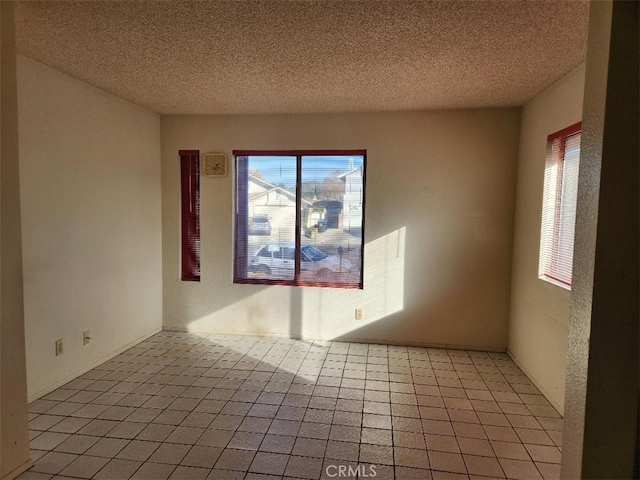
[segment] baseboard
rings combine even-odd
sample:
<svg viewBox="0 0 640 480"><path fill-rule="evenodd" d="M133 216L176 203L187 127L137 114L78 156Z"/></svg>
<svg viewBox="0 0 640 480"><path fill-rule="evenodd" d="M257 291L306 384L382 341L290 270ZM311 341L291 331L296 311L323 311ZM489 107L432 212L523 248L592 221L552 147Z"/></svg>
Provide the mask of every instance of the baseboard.
<svg viewBox="0 0 640 480"><path fill-rule="evenodd" d="M44 396L80 376L99 365L113 358L123 352L163 330L161 326L141 336L125 345L93 362L87 366L69 375L49 386L32 395L28 396L28 404Z"/></svg>
<svg viewBox="0 0 640 480"><path fill-rule="evenodd" d="M4 476L3 475L2 480L12 480L14 479L27 470L33 465L33 460L29 459L18 467Z"/></svg>
<svg viewBox="0 0 640 480"><path fill-rule="evenodd" d="M418 347L461 350L465 350L480 351L498 353L506 353L506 349L502 348L471 345L464 345L442 344L425 342L386 341L379 339L374 339L344 336L330 337L300 336L282 333L272 333L249 331L241 331L237 330L233 331L224 330L198 331L190 330L184 327L164 326L163 330L170 331L200 334L236 335L241 336L256 336L299 339L305 341L325 341L348 342L372 344L382 344L396 346Z"/></svg>
<svg viewBox="0 0 640 480"><path fill-rule="evenodd" d="M523 365L511 351L507 349L507 354L511 359L525 375L536 387L546 399L556 410L560 415L564 417L564 409L555 401L551 397L548 392Z"/></svg>

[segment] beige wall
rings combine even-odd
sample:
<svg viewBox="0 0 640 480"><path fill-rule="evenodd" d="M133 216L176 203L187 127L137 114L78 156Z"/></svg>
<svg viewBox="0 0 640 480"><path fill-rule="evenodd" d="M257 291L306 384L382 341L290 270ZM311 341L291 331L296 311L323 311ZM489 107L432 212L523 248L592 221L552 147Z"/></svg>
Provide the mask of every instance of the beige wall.
<svg viewBox="0 0 640 480"><path fill-rule="evenodd" d="M516 203L511 296L511 308L508 349L512 357L538 386L551 402L562 412L564 405L566 350L570 291L538 278L538 267L545 160L547 136L581 120L585 73L584 64L526 104L522 110Z"/></svg>
<svg viewBox="0 0 640 480"><path fill-rule="evenodd" d="M18 85L26 340L29 399L37 397L161 328L162 304L160 157L160 119L158 115L72 78L25 57L18 55ZM64 339L65 354L56 357L54 346L56 339ZM83 330L91 330L92 344L83 347Z"/></svg>
<svg viewBox="0 0 640 480"><path fill-rule="evenodd" d="M516 168L519 128L519 109L394 113L272 116L162 116L162 170L164 327L195 331L251 333L301 336L305 338L344 339L502 350L506 349ZM367 149L367 162L364 290L351 290L241 285L232 284L232 178L201 178L202 282L179 282L179 149L198 149L202 152L223 152L230 156L233 149ZM354 321L354 308L364 308L364 320Z"/></svg>
<svg viewBox="0 0 640 480"><path fill-rule="evenodd" d="M0 154L1 158L0 185L0 367L0 479L12 479L30 466L29 449L25 353L25 340L22 271L19 164L16 87L16 61L14 27L14 2L0 2L1 22L1 79Z"/></svg>

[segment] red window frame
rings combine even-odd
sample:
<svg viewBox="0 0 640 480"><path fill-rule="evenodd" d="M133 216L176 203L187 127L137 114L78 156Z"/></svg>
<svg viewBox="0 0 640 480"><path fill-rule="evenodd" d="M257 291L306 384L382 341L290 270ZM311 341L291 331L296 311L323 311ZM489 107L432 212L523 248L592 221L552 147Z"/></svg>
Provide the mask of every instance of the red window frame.
<svg viewBox="0 0 640 480"><path fill-rule="evenodd" d="M179 150L180 164L181 192L181 281L200 281L200 179L199 170L200 158L198 150Z"/></svg>
<svg viewBox="0 0 640 480"><path fill-rule="evenodd" d="M257 284L316 287L352 289L363 289L364 265L365 228L366 166L366 150L234 150L235 191L236 199L235 213L234 266L234 283L243 284ZM313 155L323 156L351 155L363 157L362 188L362 203L363 207L361 248L360 255L360 275L359 282L355 284L304 281L300 279L300 248L295 248L295 275L293 280L263 279L255 279L247 278L247 267L246 262L238 262L239 258L247 258L247 242L238 240L247 238L248 210L240 208L238 199L243 198L244 203L248 206L248 168L240 168L241 158L245 159L250 156L294 156L298 158L297 165L297 192L302 192L302 175L300 157ZM302 205L302 196L298 193L296 201L295 240L296 247L301 244L300 212Z"/></svg>
<svg viewBox="0 0 640 480"><path fill-rule="evenodd" d="M546 161L557 164L557 170L555 178L555 185L545 185L545 188L555 188L555 202L553 206L553 215L552 236L550 246L545 245L541 245L541 248L550 248L548 253L549 260L546 265L541 265L539 269L539 275L543 278L549 280L566 288L570 289L571 285L571 271L568 278L561 274L562 270L556 267L562 263L562 257L566 256L566 252L562 251L559 235L563 205L564 174L565 162L566 146L568 139L577 134L581 134L581 122L579 122L547 136L548 154L553 156ZM549 220L544 218L544 211L543 214L543 230L545 227L544 223Z"/></svg>

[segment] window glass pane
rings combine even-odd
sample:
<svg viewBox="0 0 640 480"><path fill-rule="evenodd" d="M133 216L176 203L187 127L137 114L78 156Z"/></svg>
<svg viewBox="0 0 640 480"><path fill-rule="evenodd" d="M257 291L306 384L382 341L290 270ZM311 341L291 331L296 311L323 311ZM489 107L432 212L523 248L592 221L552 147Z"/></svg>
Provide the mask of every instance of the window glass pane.
<svg viewBox="0 0 640 480"><path fill-rule="evenodd" d="M364 159L362 155L350 156L309 156L302 156L301 173L302 205L301 228L301 271L300 280L304 282L315 282L342 285L359 285L361 277L361 260L364 178Z"/></svg>
<svg viewBox="0 0 640 480"><path fill-rule="evenodd" d="M545 171L539 271L540 277L566 287L570 287L572 278L572 266L576 212L580 146L580 123L549 136Z"/></svg>
<svg viewBox="0 0 640 480"><path fill-rule="evenodd" d="M294 255L288 252L294 252L296 207L296 156L248 156L248 173L245 178L247 195L246 203L247 221L246 238L248 265L246 274L248 279L294 280Z"/></svg>

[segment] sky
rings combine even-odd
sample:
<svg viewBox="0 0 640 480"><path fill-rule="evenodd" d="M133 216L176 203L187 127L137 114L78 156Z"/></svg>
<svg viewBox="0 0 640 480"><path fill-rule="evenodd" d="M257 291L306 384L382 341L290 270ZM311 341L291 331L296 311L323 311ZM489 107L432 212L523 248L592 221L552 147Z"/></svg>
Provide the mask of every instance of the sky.
<svg viewBox="0 0 640 480"><path fill-rule="evenodd" d="M352 156L302 156L302 182L322 182L327 177L337 170L344 172L349 171L349 164L351 159L354 168L361 167L364 160L363 156L357 155ZM294 186L296 173L296 156L249 156L249 169L259 171L263 178L274 184L284 184L287 186Z"/></svg>

